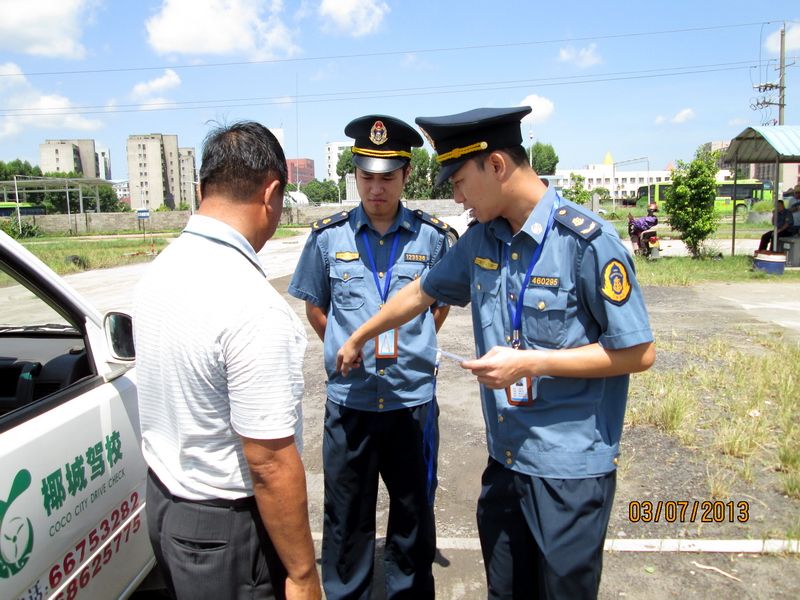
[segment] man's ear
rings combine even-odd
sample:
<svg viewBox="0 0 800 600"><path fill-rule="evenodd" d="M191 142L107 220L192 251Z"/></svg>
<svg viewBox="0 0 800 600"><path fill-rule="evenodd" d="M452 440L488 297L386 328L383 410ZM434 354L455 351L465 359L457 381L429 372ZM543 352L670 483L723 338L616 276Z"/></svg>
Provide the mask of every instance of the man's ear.
<svg viewBox="0 0 800 600"><path fill-rule="evenodd" d="M405 185L410 177L410 175L412 172L413 168L411 164L410 163L404 167L402 172L403 176L403 185Z"/></svg>
<svg viewBox="0 0 800 600"><path fill-rule="evenodd" d="M490 153L486 160L491 171L498 179L503 179L507 175L508 165L507 157L501 153L496 151Z"/></svg>
<svg viewBox="0 0 800 600"><path fill-rule="evenodd" d="M280 188L280 183L277 179L273 179L264 189L263 202L266 207L268 213L272 212L272 206L270 201L273 194L278 192Z"/></svg>

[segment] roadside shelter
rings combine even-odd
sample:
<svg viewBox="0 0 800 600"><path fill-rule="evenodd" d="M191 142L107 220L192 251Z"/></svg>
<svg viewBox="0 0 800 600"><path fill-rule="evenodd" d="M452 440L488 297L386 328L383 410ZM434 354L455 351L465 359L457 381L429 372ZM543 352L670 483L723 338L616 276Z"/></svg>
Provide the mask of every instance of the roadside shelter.
<svg viewBox="0 0 800 600"><path fill-rule="evenodd" d="M786 163L800 163L800 126L782 126L749 127L733 138L724 156L724 161L733 167L734 175L733 197L736 198L737 169L739 164L743 163L776 164L776 178L773 184L773 203L776 211L779 198L778 185L780 165ZM731 255L734 256L736 235L736 205L734 201L734 211ZM773 248L777 248L777 226L773 227Z"/></svg>

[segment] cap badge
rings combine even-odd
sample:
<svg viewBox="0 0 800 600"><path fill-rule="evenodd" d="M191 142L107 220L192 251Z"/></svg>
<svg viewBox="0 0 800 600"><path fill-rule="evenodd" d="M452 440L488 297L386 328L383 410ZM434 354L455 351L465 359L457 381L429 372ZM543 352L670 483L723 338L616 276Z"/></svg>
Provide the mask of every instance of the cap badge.
<svg viewBox="0 0 800 600"><path fill-rule="evenodd" d="M370 131L370 141L376 145L381 145L388 141L388 136L387 131L382 121L379 120L374 123Z"/></svg>

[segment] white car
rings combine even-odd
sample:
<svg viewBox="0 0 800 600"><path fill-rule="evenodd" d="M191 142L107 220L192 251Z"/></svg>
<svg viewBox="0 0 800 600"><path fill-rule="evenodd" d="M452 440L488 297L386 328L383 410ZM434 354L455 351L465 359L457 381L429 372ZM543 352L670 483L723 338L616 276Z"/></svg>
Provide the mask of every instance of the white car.
<svg viewBox="0 0 800 600"><path fill-rule="evenodd" d="M471 209L469 209L456 216L440 217L440 220L448 224L451 230L448 235L451 235L454 231L455 235L449 238L451 246L467 231L469 225L472 221L473 217Z"/></svg>
<svg viewBox="0 0 800 600"><path fill-rule="evenodd" d="M3 308L0 318L0 598L24 600L128 597L154 566L155 561L148 538L144 512L146 465L141 454L131 319L122 313L110 313L104 318L48 267L5 233L0 232L0 298Z"/></svg>

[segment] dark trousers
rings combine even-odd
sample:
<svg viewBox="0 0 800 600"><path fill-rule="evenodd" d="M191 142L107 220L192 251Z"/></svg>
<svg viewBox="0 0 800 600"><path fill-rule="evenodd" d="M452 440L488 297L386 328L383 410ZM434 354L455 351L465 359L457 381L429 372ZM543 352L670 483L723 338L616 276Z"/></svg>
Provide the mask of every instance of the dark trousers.
<svg viewBox="0 0 800 600"><path fill-rule="evenodd" d="M286 572L263 525L254 498L232 502L219 501L218 506L182 499L172 495L150 470L146 490L146 511L150 538L156 558L172 598L199 600L244 599L285 599Z"/></svg>
<svg viewBox="0 0 800 600"><path fill-rule="evenodd" d="M368 599L371 592L374 564L376 519L375 515L379 475L383 478L390 500L384 559L386 598L423 600L435 597L432 567L436 547L433 508L427 501L426 488L427 471L423 451L423 432L429 410L437 410L435 401L418 407L382 412L374 412L349 409L327 400L323 444L324 478L324 516L322 554L323 586L328 600ZM438 441L438 426L434 420L435 435Z"/></svg>
<svg viewBox="0 0 800 600"><path fill-rule="evenodd" d="M487 578L489 599L593 599L597 597L600 581L604 541L615 490L616 472L594 478L572 480L540 478L521 474L508 469L491 458L482 478L482 489L477 508L477 520Z"/></svg>
<svg viewBox="0 0 800 600"><path fill-rule="evenodd" d="M764 233L761 238L758 250L763 250L772 249L773 233L772 229L769 231ZM778 233L779 237L786 234Z"/></svg>

